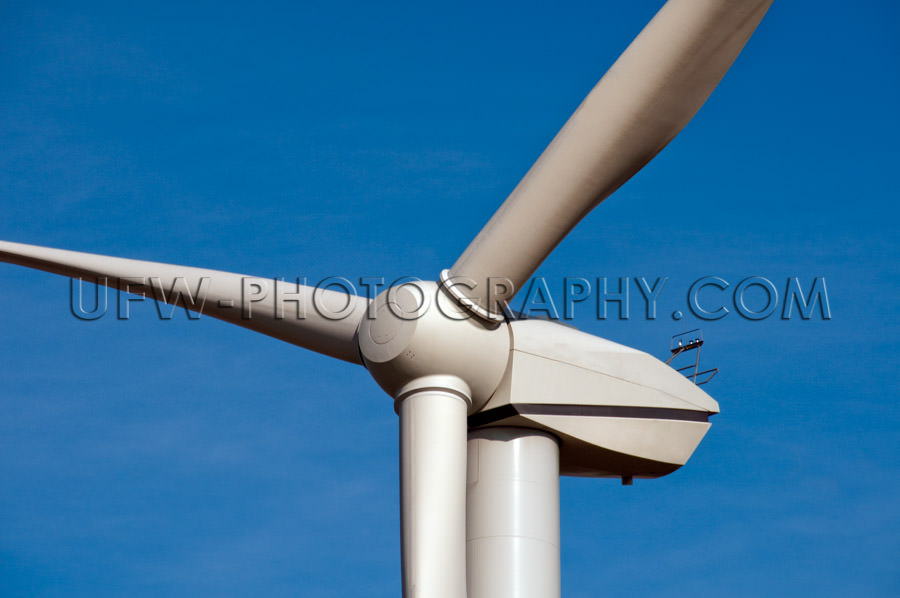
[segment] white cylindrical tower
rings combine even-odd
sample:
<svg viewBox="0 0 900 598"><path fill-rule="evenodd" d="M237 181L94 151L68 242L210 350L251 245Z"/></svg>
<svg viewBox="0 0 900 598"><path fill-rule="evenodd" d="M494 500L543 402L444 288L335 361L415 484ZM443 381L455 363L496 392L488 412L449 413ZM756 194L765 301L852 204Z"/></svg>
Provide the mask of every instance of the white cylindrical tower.
<svg viewBox="0 0 900 598"><path fill-rule="evenodd" d="M406 385L397 398L400 421L400 467L402 586L403 598L466 598L465 577L466 562L465 537L466 499L464 481L467 475L466 416L470 402L468 388L463 381L451 376L427 376Z"/></svg>
<svg viewBox="0 0 900 598"><path fill-rule="evenodd" d="M555 438L542 432L521 428L500 427L477 430L469 433L467 483L467 580L468 598L560 598L559 477L559 448Z"/></svg>

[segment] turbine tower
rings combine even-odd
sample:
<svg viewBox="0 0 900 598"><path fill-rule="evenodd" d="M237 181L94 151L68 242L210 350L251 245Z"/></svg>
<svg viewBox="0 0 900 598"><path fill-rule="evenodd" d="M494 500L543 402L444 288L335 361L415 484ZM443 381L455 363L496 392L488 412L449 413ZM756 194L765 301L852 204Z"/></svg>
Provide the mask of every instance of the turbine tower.
<svg viewBox="0 0 900 598"><path fill-rule="evenodd" d="M150 296L364 367L393 400L400 424L401 551L403 595L407 598L547 598L559 597L559 475L615 477L628 484L635 477L654 478L670 473L685 464L709 428L708 417L718 412L718 404L688 379L648 354L547 321L512 319L504 306L578 222L661 151L697 112L732 64L770 6L772 0L669 0L602 78L475 239L437 282L414 282L387 290L371 300L334 291L210 270L0 242L0 260Z"/></svg>

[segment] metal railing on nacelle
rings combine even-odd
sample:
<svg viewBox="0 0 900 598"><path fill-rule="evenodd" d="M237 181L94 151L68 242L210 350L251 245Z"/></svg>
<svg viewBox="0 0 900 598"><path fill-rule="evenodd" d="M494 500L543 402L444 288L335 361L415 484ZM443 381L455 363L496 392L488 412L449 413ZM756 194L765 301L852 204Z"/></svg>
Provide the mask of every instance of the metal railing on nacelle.
<svg viewBox="0 0 900 598"><path fill-rule="evenodd" d="M695 384L699 386L708 383L718 372L719 368L712 368L701 371L699 368L700 356L700 349L704 343L702 332L700 329L693 329L673 336L670 346L671 357L665 362L671 366L676 357L690 351L696 351L693 363L674 369L688 378Z"/></svg>

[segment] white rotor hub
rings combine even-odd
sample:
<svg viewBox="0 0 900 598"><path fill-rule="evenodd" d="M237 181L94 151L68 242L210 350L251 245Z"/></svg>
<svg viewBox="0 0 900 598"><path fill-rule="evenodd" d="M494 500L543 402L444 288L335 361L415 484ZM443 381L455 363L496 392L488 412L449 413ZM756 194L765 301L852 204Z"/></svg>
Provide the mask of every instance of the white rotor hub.
<svg viewBox="0 0 900 598"><path fill-rule="evenodd" d="M373 377L384 390L396 398L406 385L425 376L455 376L466 383L471 391L473 412L484 405L493 393L505 372L509 358L510 338L507 323L490 323L476 317L447 294L434 282L412 282L384 291L375 298L358 331L358 343L363 360Z"/></svg>

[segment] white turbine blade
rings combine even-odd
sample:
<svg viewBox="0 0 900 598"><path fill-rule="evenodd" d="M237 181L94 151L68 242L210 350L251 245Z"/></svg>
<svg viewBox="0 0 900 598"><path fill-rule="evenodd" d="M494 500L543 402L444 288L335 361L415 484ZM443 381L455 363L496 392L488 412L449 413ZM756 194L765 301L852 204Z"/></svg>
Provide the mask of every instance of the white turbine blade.
<svg viewBox="0 0 900 598"><path fill-rule="evenodd" d="M213 270L135 260L0 241L0 262L7 262L109 286L167 303L173 304L241 326L317 352L354 363L361 363L355 335L359 323L365 313L367 300L361 297L327 289L316 289L298 284Z"/></svg>
<svg viewBox="0 0 900 598"><path fill-rule="evenodd" d="M495 319L501 311L502 292L492 297L488 279L505 278L518 290L553 249L584 216L631 177L669 143L701 107L736 58L769 7L771 0L669 0L602 78L514 190L449 271L449 279L461 282L453 291L474 304L479 311Z"/></svg>

